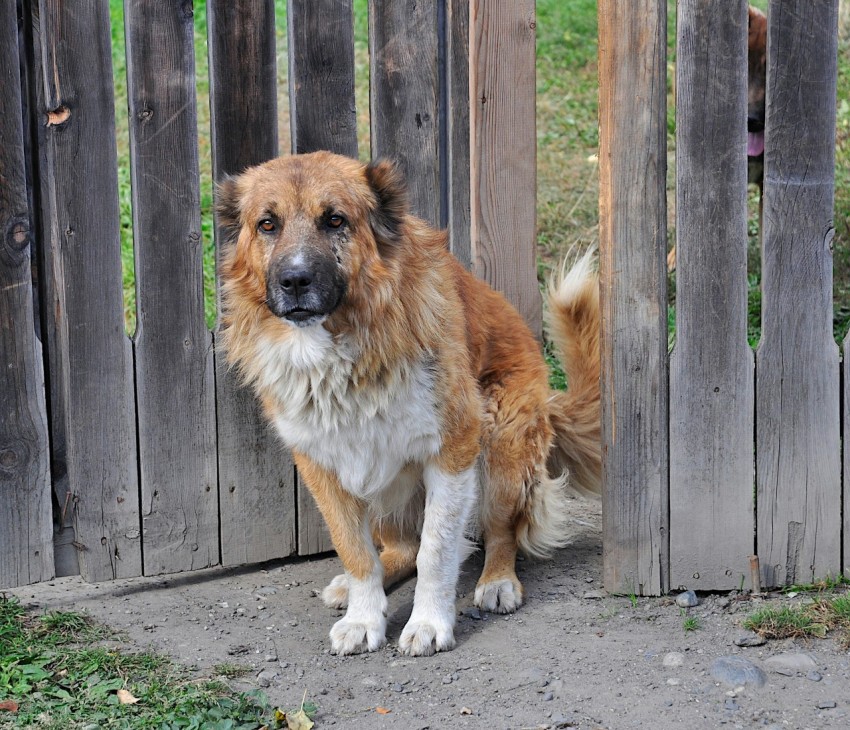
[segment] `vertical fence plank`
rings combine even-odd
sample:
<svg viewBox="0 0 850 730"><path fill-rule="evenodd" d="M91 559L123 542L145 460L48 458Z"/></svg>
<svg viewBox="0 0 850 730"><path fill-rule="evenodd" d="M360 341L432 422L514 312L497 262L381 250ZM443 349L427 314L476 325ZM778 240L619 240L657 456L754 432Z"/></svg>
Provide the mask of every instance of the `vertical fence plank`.
<svg viewBox="0 0 850 730"><path fill-rule="evenodd" d="M740 588L742 577L749 577L749 557L754 550L754 383L753 354L747 342L747 208L746 203L747 1L716 3L711 0L683 0L678 4L676 189L677 245L676 344L670 359L670 586L709 590Z"/></svg>
<svg viewBox="0 0 850 730"><path fill-rule="evenodd" d="M506 295L536 334L541 333L542 305L536 274L536 133L535 110L536 78L535 40L536 34L535 5L533 0L497 4L471 0L470 25L470 55L471 197L471 222L472 258L476 273Z"/></svg>
<svg viewBox="0 0 850 730"><path fill-rule="evenodd" d="M329 150L355 158L358 154L357 141L357 122L354 91L354 40L352 0L289 0L287 17L289 45L289 71L290 109L292 136L292 151L296 153Z"/></svg>
<svg viewBox="0 0 850 730"><path fill-rule="evenodd" d="M604 582L608 591L657 594L667 588L668 551L666 309L666 0L638 0L627 4L611 0L599 0L600 157L600 273L603 317L602 334L603 512Z"/></svg>
<svg viewBox="0 0 850 730"><path fill-rule="evenodd" d="M230 565L288 556L296 549L294 465L271 429L263 420L252 392L239 384L238 374L229 370L222 353L216 353L217 422L222 564ZM215 180L275 157L277 153L276 58L275 51L274 4L272 0L211 0L208 4L208 20L213 162Z"/></svg>
<svg viewBox="0 0 850 730"><path fill-rule="evenodd" d="M65 398L64 425L69 483L73 496L74 523L82 576L93 581L138 575L141 571L141 561L136 438L131 344L124 331L110 31L107 3L72 4L49 0L39 2L38 29L44 92L38 112L46 123L40 162L43 237L55 281L59 284L55 306L56 347L50 352L52 376L63 380L59 386Z"/></svg>
<svg viewBox="0 0 850 730"><path fill-rule="evenodd" d="M763 221L762 308L762 340L757 351L757 477L758 550L764 586L789 585L840 571L841 502L840 497L839 362L832 331L832 257L837 49L837 0L813 3L806 0L771 0L768 17L768 80Z"/></svg>
<svg viewBox="0 0 850 730"><path fill-rule="evenodd" d="M439 132L439 107L437 0L371 0L369 4L371 136L373 157L388 157L397 161L407 180L413 212L433 225L440 225Z"/></svg>
<svg viewBox="0 0 850 730"><path fill-rule="evenodd" d="M354 20L351 0L289 0L287 17L289 43L290 109L293 152L302 153L325 149L356 158L358 153L354 68ZM323 519L305 485L299 480L297 493L298 507L298 552L302 555L333 550L332 544Z"/></svg>
<svg viewBox="0 0 850 730"><path fill-rule="evenodd" d="M469 270L472 266L470 227L470 112L469 75L469 0L447 0L447 14L446 42L447 50L446 75L445 81L447 105L447 168L443 174L443 184L446 189L447 210L446 214L451 251Z"/></svg>
<svg viewBox="0 0 850 730"><path fill-rule="evenodd" d="M41 344L36 335L30 251L33 239L26 184L16 1L2 0L0 4L0 83L4 91L4 113L0 114L0 588L7 588L49 579L54 575L50 469Z"/></svg>
<svg viewBox="0 0 850 730"><path fill-rule="evenodd" d="M204 568L219 562L217 481L215 451L215 396L211 337L204 320L202 242L201 236L192 5L126 0L125 9L138 321L135 339L144 570L147 575Z"/></svg>

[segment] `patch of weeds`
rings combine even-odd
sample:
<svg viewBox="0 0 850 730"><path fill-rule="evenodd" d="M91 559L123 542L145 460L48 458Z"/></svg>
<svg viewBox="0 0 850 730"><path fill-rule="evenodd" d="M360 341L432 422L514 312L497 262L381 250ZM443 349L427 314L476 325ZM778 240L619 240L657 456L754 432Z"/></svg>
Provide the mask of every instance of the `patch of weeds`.
<svg viewBox="0 0 850 730"><path fill-rule="evenodd" d="M844 647L850 646L850 594L845 593L834 597L818 596L812 600L793 606L765 607L751 614L744 622L744 627L770 639L801 638L824 638L831 632L835 632L838 642Z"/></svg>
<svg viewBox="0 0 850 730"><path fill-rule="evenodd" d="M223 663L214 666L213 671L216 675L226 678L236 678L244 676L248 674L252 671L250 667L244 665L229 663Z"/></svg>
<svg viewBox="0 0 850 730"><path fill-rule="evenodd" d="M544 344L544 356L549 368L549 385L552 390L566 390L567 386L566 376L560 361L558 357L553 343L546 341Z"/></svg>
<svg viewBox="0 0 850 730"><path fill-rule="evenodd" d="M0 697L16 704L15 709L4 711L0 724L4 727L35 728L64 728L92 726L133 730L137 728L235 730L252 730L272 723L273 711L262 693L235 693L221 682L191 676L189 670L176 665L166 657L150 653L131 653L96 645L99 639L114 638L114 633L83 615L71 612L51 613L41 616L27 615L16 598L0 597Z"/></svg>
<svg viewBox="0 0 850 730"><path fill-rule="evenodd" d="M695 631L701 628L701 623L699 618L695 616L686 616L683 620L683 629L686 633L689 632Z"/></svg>
<svg viewBox="0 0 850 730"><path fill-rule="evenodd" d="M795 584L781 589L785 593L819 593L834 592L842 588L850 585L850 580L842 575L833 576L829 575L824 578L817 579L811 583L803 584Z"/></svg>

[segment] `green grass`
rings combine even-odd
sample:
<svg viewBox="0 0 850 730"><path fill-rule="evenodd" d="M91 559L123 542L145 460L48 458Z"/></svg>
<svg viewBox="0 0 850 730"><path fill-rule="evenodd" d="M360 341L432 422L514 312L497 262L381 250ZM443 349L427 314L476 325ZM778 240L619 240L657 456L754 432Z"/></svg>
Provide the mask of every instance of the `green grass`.
<svg viewBox="0 0 850 730"><path fill-rule="evenodd" d="M744 627L770 639L805 638L824 638L832 632L842 647L846 648L850 647L850 595L845 589L848 583L846 579L830 580L795 587L799 592L814 593L814 597L795 605L766 606L750 614L744 621ZM837 589L844 591L836 594Z"/></svg>
<svg viewBox="0 0 850 730"><path fill-rule="evenodd" d="M698 617L690 616L683 619L683 629L686 633L695 631L701 629L701 623Z"/></svg>
<svg viewBox="0 0 850 730"><path fill-rule="evenodd" d="M120 637L80 613L48 613L40 616L25 612L16 598L0 597L0 700L17 702L17 711L0 711L0 728L101 728L183 730L206 728L213 730L252 730L265 725L273 726L274 711L261 693L238 694L220 682L192 676L188 670L175 665L166 657L148 652L130 653L100 644L105 640L113 642ZM134 704L122 704L119 694L123 689L139 701Z"/></svg>

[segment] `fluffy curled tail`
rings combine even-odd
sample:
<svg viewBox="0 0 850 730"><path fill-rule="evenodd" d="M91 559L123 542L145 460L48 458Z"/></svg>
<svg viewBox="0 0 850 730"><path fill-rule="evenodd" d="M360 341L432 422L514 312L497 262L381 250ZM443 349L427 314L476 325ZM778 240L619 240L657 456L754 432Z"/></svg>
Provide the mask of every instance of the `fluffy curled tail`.
<svg viewBox="0 0 850 730"><path fill-rule="evenodd" d="M569 488L584 494L599 494L601 490L600 337L601 318L598 279L595 267L595 249L591 248L577 259L566 260L559 279L550 283L548 299L547 333L555 346L567 380L567 390L553 392L550 401L550 419L555 432L555 438L549 457L548 468L551 475L567 474Z"/></svg>

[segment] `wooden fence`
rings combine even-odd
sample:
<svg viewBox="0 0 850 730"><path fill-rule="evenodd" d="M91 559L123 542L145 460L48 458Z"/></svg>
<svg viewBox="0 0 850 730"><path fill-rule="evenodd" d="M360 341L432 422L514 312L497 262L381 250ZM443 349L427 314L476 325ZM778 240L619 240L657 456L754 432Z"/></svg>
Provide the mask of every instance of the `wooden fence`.
<svg viewBox="0 0 850 730"><path fill-rule="evenodd" d="M839 350L832 336L832 256L838 0L771 0L769 4L768 83L762 241L762 337L754 354L747 344L746 136L747 2L678 1L676 76L676 217L677 269L675 346L668 358L666 250L666 0L599 1L600 47L601 270L605 315L603 338L603 421L606 485L603 507L605 583L609 590L654 594L684 586L694 589L731 589L751 586L749 556L758 556L761 586L787 585L843 572L850 511L842 513L841 404ZM844 389L844 433L848 428L850 402ZM844 378L848 377L848 344L844 343ZM850 467L845 451L844 475Z"/></svg>
<svg viewBox="0 0 850 730"><path fill-rule="evenodd" d="M320 518L298 481L292 462L259 417L254 399L226 368L204 319L193 10L191 2L126 0L125 15L138 325L132 340L124 330L109 4L103 0L0 0L0 231L0 588L76 573L92 581L247 563L331 549ZM408 173L414 210L433 223L450 226L452 248L462 260L508 292L534 327L541 321L535 262L534 0L495 4L462 0L374 1L370 3L371 154L394 157ZM270 0L208 0L207 9L214 178L277 156L275 3ZM287 11L292 149L330 149L357 156L352 0L289 0Z"/></svg>
<svg viewBox="0 0 850 730"><path fill-rule="evenodd" d="M779 585L842 572L850 515L842 512L840 362L830 329L837 0L771 0L763 245L763 336L755 354L746 343L746 1L680 0L678 9L676 183L678 268L675 348L668 354L666 270L667 0L600 1L600 261L603 299L604 565L608 590L652 594L677 588L728 589L750 586L750 555L759 556L762 585ZM105 2L0 1L0 231L0 588L78 572L90 581L246 563L329 549L321 523L286 456L216 352L203 316L195 81L190 3L126 0L138 331L128 340L123 326L109 21ZM541 324L535 273L534 0L419 0L415 3L370 3L371 152L396 157L408 172L418 213L449 228L453 249L462 261L507 293L535 329ZM234 172L278 154L274 6L271 0L211 0L207 3L214 176ZM292 146L298 152L324 148L357 155L351 0L290 0L287 12ZM850 397L845 389L843 419L847 431Z"/></svg>

